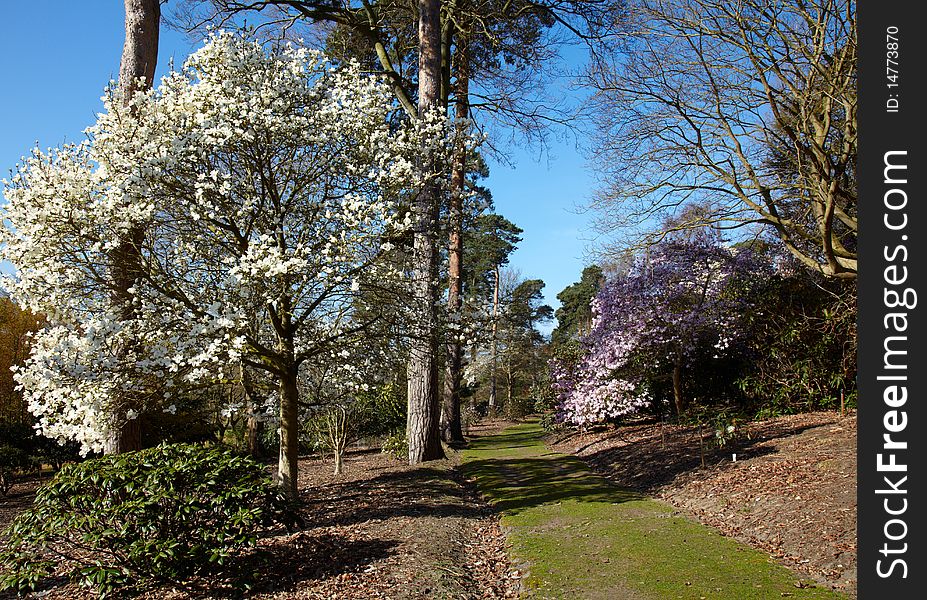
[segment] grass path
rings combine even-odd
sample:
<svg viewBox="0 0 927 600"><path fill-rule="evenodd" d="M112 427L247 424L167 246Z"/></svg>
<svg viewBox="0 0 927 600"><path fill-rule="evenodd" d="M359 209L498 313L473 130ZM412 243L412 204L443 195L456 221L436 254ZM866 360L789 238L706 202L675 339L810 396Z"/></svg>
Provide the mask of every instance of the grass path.
<svg viewBox="0 0 927 600"><path fill-rule="evenodd" d="M462 455L464 472L502 513L502 524L507 530L514 562L523 564L529 573L526 583L530 598L635 600L640 599L713 599L844 598L824 588L804 587L793 573L771 561L767 556L684 517L675 514L671 506L617 488L606 479L591 472L580 459L550 451L543 443L543 431L535 421L514 426L494 435L474 439Z"/></svg>

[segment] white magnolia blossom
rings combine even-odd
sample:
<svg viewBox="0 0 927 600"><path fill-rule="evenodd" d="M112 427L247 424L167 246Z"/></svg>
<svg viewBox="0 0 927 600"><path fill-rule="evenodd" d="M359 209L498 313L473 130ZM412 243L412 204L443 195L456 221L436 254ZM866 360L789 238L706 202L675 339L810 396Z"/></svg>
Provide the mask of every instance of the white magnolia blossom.
<svg viewBox="0 0 927 600"><path fill-rule="evenodd" d="M383 80L363 74L357 64L334 67L318 53L290 46L269 53L259 44L234 34L219 33L152 91L138 93L127 103L113 90L104 97L105 107L84 143L32 154L5 185L6 205L2 257L17 267L17 276L6 278L3 284L22 307L47 315L53 325L37 335L32 356L16 376L43 435L80 441L84 452L101 450L109 428L151 410L175 412L170 389L188 384L235 379L241 361L276 374L300 365L347 331L357 329L350 308L365 281L400 275L381 255L412 222L403 205L417 179L416 162L424 136L449 153L443 117L435 114L411 127L398 127L391 119L391 92ZM120 318L126 311L113 306L113 253L121 242L139 236L139 276L132 287L134 318ZM343 357L342 378L351 376L350 357ZM121 407L115 399L129 397L132 401Z"/></svg>

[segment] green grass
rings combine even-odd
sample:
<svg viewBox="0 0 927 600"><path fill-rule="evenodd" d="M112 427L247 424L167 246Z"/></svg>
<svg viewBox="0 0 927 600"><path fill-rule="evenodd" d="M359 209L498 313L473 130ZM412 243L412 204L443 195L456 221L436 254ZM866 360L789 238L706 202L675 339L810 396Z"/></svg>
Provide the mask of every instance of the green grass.
<svg viewBox="0 0 927 600"><path fill-rule="evenodd" d="M502 525L507 529L514 561L528 568L527 588L531 598L573 598L630 600L671 598L698 599L765 600L775 598L845 598L835 592L801 583L798 577L765 555L686 518L674 514L671 506L619 489L604 478L592 473L580 459L549 451L542 441L543 429L534 421L512 427L498 434L473 440L470 447L462 453L464 475L475 480L479 488L502 513Z"/></svg>

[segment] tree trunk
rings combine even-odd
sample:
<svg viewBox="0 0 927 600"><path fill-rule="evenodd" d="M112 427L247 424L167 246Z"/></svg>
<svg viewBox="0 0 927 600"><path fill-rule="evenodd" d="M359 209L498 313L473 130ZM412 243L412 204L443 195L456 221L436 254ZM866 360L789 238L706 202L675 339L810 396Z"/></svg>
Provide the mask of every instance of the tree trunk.
<svg viewBox="0 0 927 600"><path fill-rule="evenodd" d="M407 431L410 464L444 458L439 432L439 407L437 389L437 257L437 217L439 202L439 189L433 178L438 166L432 151L422 151L420 174L420 188L415 204L413 263L413 300L418 318L414 319L408 367L408 408ZM441 49L440 0L419 0L419 118L424 118L432 111L438 108L441 84Z"/></svg>
<svg viewBox="0 0 927 600"><path fill-rule="evenodd" d="M277 479L278 484L289 498L293 500L298 499L297 483L298 473L298 370L295 366L280 376L279 387L281 421L280 426L280 440Z"/></svg>
<svg viewBox="0 0 927 600"><path fill-rule="evenodd" d="M133 419L126 419L119 424L118 429L110 432L110 436L104 448L104 454L118 454L135 451L142 449L142 443L141 426L139 418Z"/></svg>
<svg viewBox="0 0 927 600"><path fill-rule="evenodd" d="M498 344L497 340L498 328L499 297L500 277L499 266L497 264L494 270L493 310L492 315L491 341L490 392L488 405L488 409L490 417L494 417L496 413L497 395L497 362Z"/></svg>
<svg viewBox="0 0 927 600"><path fill-rule="evenodd" d="M447 342L447 362L444 380L444 387L443 404L441 414L441 428L442 438L449 443L462 443L466 441L463 437L460 398L460 389L462 365L462 346L455 333L450 335L456 336Z"/></svg>
<svg viewBox="0 0 927 600"><path fill-rule="evenodd" d="M685 399L683 394L682 379L682 367L681 363L678 359L673 368L672 379L674 400L677 416L682 416L685 409Z"/></svg>
<svg viewBox="0 0 927 600"><path fill-rule="evenodd" d="M125 0L125 40L121 59L119 77L119 88L124 104L128 103L136 92L151 87L157 62L160 16L160 0ZM123 238L119 240L111 255L113 284L112 299L115 306L119 308L120 320L127 321L133 319L132 297L128 290L132 287L139 274L139 263L138 248L143 237L142 229L133 229ZM140 419L125 419L125 412L130 408L140 412L141 408L133 398L123 396L115 399L113 419L114 424L104 448L106 454L114 454L142 449ZM123 348L118 352L123 357L132 352L130 348ZM144 76L144 83L139 87L139 80Z"/></svg>
<svg viewBox="0 0 927 600"><path fill-rule="evenodd" d="M256 413L257 409L257 404L254 397L253 388L250 378L246 369L243 364L240 367L241 383L245 402L245 406L248 414L246 431L248 452L253 458L258 459L262 458L261 442L260 440L263 430L264 421L259 419Z"/></svg>
<svg viewBox="0 0 927 600"><path fill-rule="evenodd" d="M124 0L125 12L125 41L120 65L119 80L119 88L125 102L137 91L151 88L153 81L157 62L160 15L160 0ZM139 87L137 79L144 77L144 87Z"/></svg>
<svg viewBox="0 0 927 600"><path fill-rule="evenodd" d="M412 347L408 371L408 401L407 434L409 445L409 464L416 464L429 460L441 459L445 457L440 442L438 427L437 385L436 387L437 367L434 354L429 355L420 347ZM435 353L437 349L436 343L433 347Z"/></svg>
<svg viewBox="0 0 927 600"><path fill-rule="evenodd" d="M467 130L466 121L469 116L469 52L465 35L459 35L455 56L457 69L455 117L458 137L450 183L448 291L448 311L454 324L459 327L461 323L463 259L463 199L465 191L466 166L467 162L465 136ZM445 374L441 429L443 439L449 443L464 443L461 421L460 390L462 363L462 347L459 328L449 334L447 345L447 361Z"/></svg>
<svg viewBox="0 0 927 600"><path fill-rule="evenodd" d="M506 354L506 401L505 410L507 414L511 415L513 408L513 397L514 375L511 352L511 348L508 348Z"/></svg>
<svg viewBox="0 0 927 600"><path fill-rule="evenodd" d="M343 470L343 457L347 446L349 419L347 410L341 406L336 406L331 409L327 416L328 442L333 452L334 464L334 475L341 475Z"/></svg>
<svg viewBox="0 0 927 600"><path fill-rule="evenodd" d="M261 444L261 439L264 427L264 422L256 417L254 414L250 414L247 420L247 444L249 455L258 460L263 458L263 454Z"/></svg>

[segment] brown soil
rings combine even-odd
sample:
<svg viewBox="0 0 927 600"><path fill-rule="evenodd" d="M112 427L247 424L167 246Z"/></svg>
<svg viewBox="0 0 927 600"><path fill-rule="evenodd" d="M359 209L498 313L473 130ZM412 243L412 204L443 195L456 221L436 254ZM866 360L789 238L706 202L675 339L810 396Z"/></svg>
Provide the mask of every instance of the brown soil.
<svg viewBox="0 0 927 600"><path fill-rule="evenodd" d="M230 580L214 577L191 580L182 588L166 586L146 591L136 596L145 600L246 597L265 599L388 598L398 600L429 598L477 599L518 597L519 576L506 557L505 539L496 516L455 473L456 456L413 468L374 449L359 449L347 454L343 476L332 475L332 461L309 458L301 459L299 483L306 529L293 533L280 531L261 539L257 550L239 558L238 571L257 571L254 588L245 594ZM0 497L0 529L32 502L35 482L20 483L7 499ZM59 577L49 581L33 596L58 600L96 597Z"/></svg>
<svg viewBox="0 0 927 600"><path fill-rule="evenodd" d="M594 432L575 433L551 439L555 450L574 453L621 486L661 498L700 521L765 552L802 576L855 597L856 575L856 414L843 417L831 411L783 417L738 425L737 437L719 449L713 430L703 429L700 445L698 428L656 424L638 424Z"/></svg>

